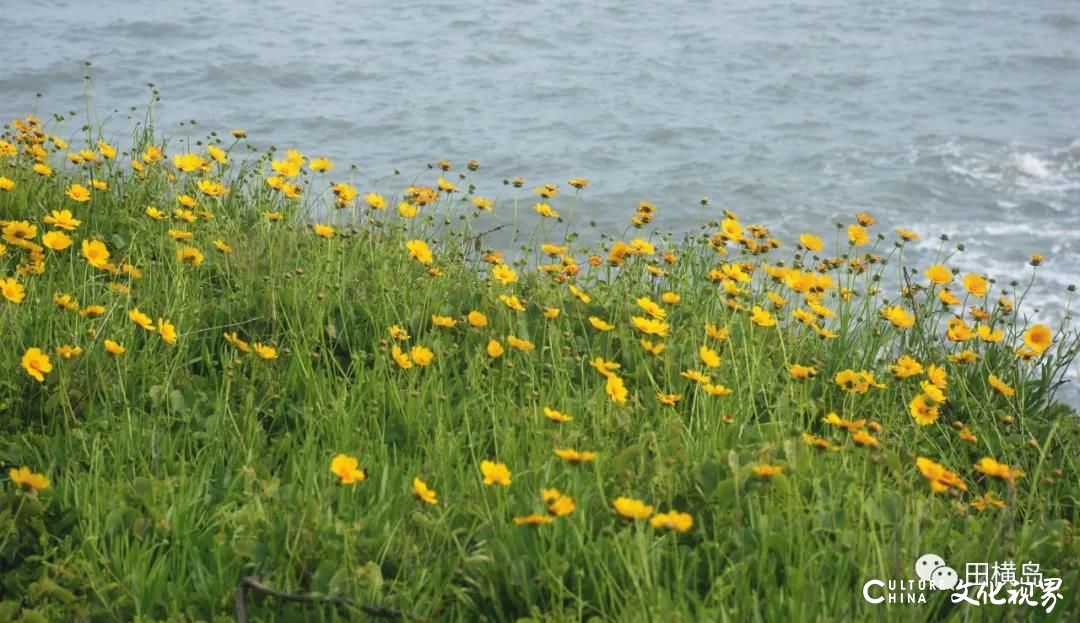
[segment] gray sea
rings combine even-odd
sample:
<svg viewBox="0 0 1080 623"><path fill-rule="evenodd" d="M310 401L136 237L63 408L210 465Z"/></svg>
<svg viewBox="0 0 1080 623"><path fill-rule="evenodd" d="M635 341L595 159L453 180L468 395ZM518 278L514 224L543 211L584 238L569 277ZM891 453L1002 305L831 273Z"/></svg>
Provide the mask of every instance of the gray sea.
<svg viewBox="0 0 1080 623"><path fill-rule="evenodd" d="M0 116L84 110L83 62L92 60L93 90L99 110L124 125L127 106L146 106L151 82L160 90L159 127L173 134L199 136L212 129L245 128L256 144L292 147L360 166L360 181L384 179L393 169L420 173L434 159L480 160L479 192L495 195L506 177L523 176L529 187L581 175L592 180L577 214L605 231L620 233L639 199L655 202L661 229L689 232L728 207L746 222L765 222L787 237L808 230L825 232L858 210L874 214L883 227L905 226L920 233L929 254L943 232L967 248L950 263L1006 280L1028 276L1027 256L1038 251L1048 256L1026 311L1057 321L1067 307L1066 285L1080 282L1080 6L1077 0L972 1L760 0L637 2L632 0L459 2L416 0L385 2L242 0L206 2L42 1L0 0Z"/></svg>

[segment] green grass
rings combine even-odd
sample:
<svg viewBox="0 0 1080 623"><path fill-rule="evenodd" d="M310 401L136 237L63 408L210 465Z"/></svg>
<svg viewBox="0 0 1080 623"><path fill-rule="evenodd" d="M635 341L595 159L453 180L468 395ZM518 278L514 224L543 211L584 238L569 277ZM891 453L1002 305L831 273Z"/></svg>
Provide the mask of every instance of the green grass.
<svg viewBox="0 0 1080 623"><path fill-rule="evenodd" d="M912 245L929 245L945 265L956 251L943 241L901 242L886 223L871 227L871 244L854 249L843 229L815 232L827 240L823 253L809 253L792 237L773 250L743 227L747 242L718 239L721 213L699 233L677 243L648 224L621 237L651 240L656 250L608 262L612 239L592 246L568 237L576 273L538 271L537 264L560 264L537 249L542 242L563 242L567 225L534 214L532 185L474 190L495 200L494 216L477 217L466 167L374 181L345 170L302 174L303 196L290 201L264 182L278 153L245 154L242 142L214 134L205 139L230 150L230 164L192 173L177 172L172 155L206 152L205 145L170 143L140 125L116 159L72 166L65 154L99 147L93 126L63 149L45 140L50 178L32 172L36 128L4 136L20 153L0 160L0 174L15 184L0 194L0 219L35 224L40 245L50 210L70 209L81 222L65 251L45 250L41 274L19 273L34 255L9 238L0 265L27 290L19 304L0 299L0 464L42 472L52 483L40 492L0 481L0 620L232 621L236 585L251 574L277 590L342 597L439 621L630 621L1067 620L1079 613L1080 545L1076 540L1080 430L1075 412L1051 399L1080 345L1072 327L1055 328L1053 345L1028 363L1017 358L1025 320L996 302L1001 294L1025 311L1024 288L994 284L984 298L952 286L964 304L946 308L917 265L905 279L903 253ZM964 562L1037 561L1046 575L1063 578L1062 598L1048 617L1040 607L955 605L936 592L925 606L869 605L860 596L867 579L911 579L916 558L932 551L962 571ZM818 321L837 336L828 340L790 316L807 297L766 275L765 265L820 272L834 280L819 301L836 315ZM894 379L887 369L902 354L943 367L949 379L937 422L918 426L907 407L926 376ZM288 602L248 592L249 621L365 621L355 606ZM494 220L526 231L515 284L492 283L482 231ZM619 517L611 503L621 495L693 515L693 528L681 534ZM1002 342L946 340L945 319L984 305ZM682 299L666 308L671 337L643 336L630 321L647 315L634 301L669 291ZM545 526L515 526L511 518L546 511L539 492L552 486L574 498L576 511ZM407 185L434 186L439 175L458 185L407 220L395 210ZM968 490L934 494L915 464L923 455L958 473ZM703 343L720 352L721 366L706 371L733 393L715 397L679 373L703 367L698 352ZM137 266L142 278L93 267L80 254L83 239L104 241L117 264ZM875 427L880 448L856 446L846 432L822 422L832 411ZM594 358L616 361L630 396L622 405L609 398ZM885 387L849 394L833 380L843 369L870 370ZM728 263L745 263L753 278L733 297L710 271ZM132 307L176 324L175 346L129 320ZM393 344L431 348L432 364L402 370L390 355ZM357 457L367 479L345 486L329 470L339 452ZM547 203L561 213L586 212L589 191L565 187ZM273 361L242 352L221 337L226 330L279 349ZM1013 483L979 474L972 466L986 456L1026 472ZM193 195L214 218L187 223L172 216L179 194ZM39 384L19 363L32 346L46 351L54 367ZM513 473L510 487L482 485L480 461L503 461ZM361 194L350 208L335 209L328 182L353 182ZM55 292L107 310L94 320L53 304ZM441 277L408 256L405 242L427 239ZM108 183L82 204L64 196L70 183L88 184L91 177ZM887 300L914 315L911 328L899 329L880 317ZM575 466L555 457L555 447L596 451L598 460ZM137 176L130 165L153 143L168 155ZM410 491L417 475L438 492L438 505L423 505ZM230 190L222 200L200 195L199 179L220 179ZM181 243L206 254L200 267L183 266L176 257ZM746 311L756 304L774 311L777 326L757 326ZM1007 504L979 512L970 502L990 491ZM816 367L816 377L797 381L787 371L795 363ZM543 416L543 406L570 413L574 421L557 425ZM369 210L363 196L373 190L387 198L387 210ZM835 449L819 451L802 440L803 432L828 439ZM946 357L968 347L979 355L974 363L953 363ZM987 384L991 372L1016 390L1007 398ZM474 309L487 315L487 327L472 328L462 318ZM334 238L315 236L312 221L336 224ZM642 336L667 346L658 358L642 350ZM128 353L112 358L103 348L105 338L124 344ZM485 354L489 339L499 339L507 353L495 360ZM531 353L510 348L507 334L533 341ZM768 480L752 470L764 462L784 468ZM707 322L729 330L728 340L706 338ZM77 344L84 354L64 361L54 349ZM452 330L433 326L433 314L460 319ZM526 311L512 312L498 297L520 296ZM52 120L45 133L61 135L72 122ZM659 404L659 392L682 395L675 407ZM151 204L171 217L162 223L145 215ZM592 328L590 315L615 325L609 333ZM193 239L177 244L168 229L191 231ZM396 343L387 331L396 324L411 337ZM589 294L586 304L567 291L570 282ZM779 310L766 298L771 291L788 301ZM231 255L214 250L215 239L233 246ZM961 422L978 440L960 440Z"/></svg>

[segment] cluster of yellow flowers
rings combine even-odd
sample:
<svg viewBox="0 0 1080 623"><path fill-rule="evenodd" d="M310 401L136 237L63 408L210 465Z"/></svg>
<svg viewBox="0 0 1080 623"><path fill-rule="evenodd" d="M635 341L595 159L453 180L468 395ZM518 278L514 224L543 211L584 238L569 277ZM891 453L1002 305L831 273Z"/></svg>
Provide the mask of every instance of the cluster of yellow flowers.
<svg viewBox="0 0 1080 623"><path fill-rule="evenodd" d="M984 275L954 271L940 262L924 269L925 283L906 283L899 298L872 309L870 333L896 336L879 345L891 358L881 371L867 360L836 372L801 348L806 360L789 359L787 347L812 340L838 340L847 329L840 309L857 296L876 305L876 284L857 292L857 278L885 259L875 253L858 251L874 243L874 217L860 213L846 228L846 249L836 256L822 255L826 244L816 233L802 233L790 257L778 259L772 254L785 245L763 225L746 225L731 211L727 211L707 246L717 259L694 287L680 290L680 255L643 237L611 242L606 257L594 252L582 261L567 244L543 242L536 273L553 283L549 300L522 285L523 275L494 250L484 254L486 281L504 308L433 314L433 331L489 330L489 315L535 309L549 322L574 321L589 336L616 335L624 326L646 356L679 373L650 375L656 409L676 409L689 393L709 400L751 390L724 363L740 353L724 351L738 323L778 344L784 360L779 374L791 382L839 392L845 410L856 410L859 397L895 389L917 428L935 426L949 401L949 385L964 366L974 366L989 347L1012 354L1008 364L982 370L977 377L1005 401L1015 396L1025 375L1011 363L1033 363L1054 347L1054 331L1044 323L1026 327L1017 346L1005 346L1015 303L1003 294L991 302L992 282ZM22 253L14 275L0 278L0 293L12 306L25 303L29 281L43 274L50 262L85 263L89 272L110 280L110 290L126 295L143 272L95 234L82 234L83 220L92 220L91 201L110 188L96 166L119 158L117 147L100 140L92 149L67 152L67 160L88 175L65 185L62 203L36 220L2 220L1 257L12 247ZM156 144L130 155L133 174L142 180L156 171L172 184L157 205L175 204L172 212L150 205L137 218L171 224L160 234L176 243L175 268L194 275L208 261L196 230L213 219L232 189L227 177L230 152L212 143L202 152L168 154ZM49 164L50 154L67 150L67 142L46 132L41 122L30 117L14 121L14 141L0 140L0 193L15 190L19 174L46 177L63 174ZM288 150L283 158L270 158L258 189L282 202L262 214L267 223L285 222L287 207L306 195L305 181L334 171L333 161ZM638 270L652 279L655 286L601 312L580 273L601 267ZM419 326L416 331L427 344L409 344L409 330L397 324L387 327L391 369L422 375L439 368L444 356ZM607 398L618 408L647 400L634 394L635 375L619 362L591 352L587 362L599 376ZM610 503L617 515L633 520L649 519L652 526L686 533L694 524L690 514L675 510L660 513L640 499L620 497ZM433 186L410 186L402 192L397 215L407 221L462 189L440 176ZM439 257L417 227L407 230L400 259L417 263L420 276L440 278L451 259ZM491 332L479 356L493 362L536 355L537 345L522 335ZM850 420L831 410L820 423L846 432L855 445L865 448L882 447L882 424L864 419ZM170 347L184 337L170 319L132 306L126 310L130 322ZM574 513L575 500L563 492L545 488L540 498L549 513L515 516L516 525L540 525ZM79 314L96 338L105 324L107 305L81 305L71 293L55 292L52 301L61 311ZM961 477L929 458L919 457L917 467L935 492L968 490ZM722 304L725 322L709 317L673 320L701 285L714 284L703 296ZM289 351L257 341L249 343L233 330L222 335L235 350L270 363ZM26 348L20 366L40 384L55 370L44 346ZM330 471L346 486L366 479L357 458L339 453L331 459ZM350 182L327 180L336 210L355 209L362 192ZM533 189L540 198L532 210L544 219L561 218L551 203L561 190L549 182ZM504 463L486 460L480 464L483 485L510 486L512 473ZM1023 473L986 457L975 466L980 473L1014 483ZM310 233L327 245L341 244L348 232L331 223L310 223ZM556 447L554 456L574 465L596 461L598 452ZM362 197L367 213L382 213L396 200L373 190ZM14 483L41 490L49 482L25 468L10 473ZM636 208L631 224L640 229L653 221L658 208L643 200ZM437 493L417 475L411 491L423 504L438 505ZM819 433L824 430L802 432L805 444L834 452L842 447ZM940 352L906 350L914 334L934 337ZM752 471L763 481L782 475L784 466L761 462ZM682 349L668 347L693 330L693 359L679 359ZM65 361L84 354L82 346L59 343L54 350ZM128 349L113 339L103 338L100 345L110 356L119 357ZM543 415L552 422L569 423L574 417L545 405ZM220 239L211 242L221 259L233 255L236 248ZM473 195L470 202L480 211L494 211L496 201ZM915 232L898 228L896 247L919 240ZM977 438L965 424L956 431L962 441L975 444ZM589 180L574 177L567 183L577 191L588 188ZM981 506L997 506L999 499L980 497ZM439 161L438 168L449 172L452 163ZM1033 255L1033 266L1046 259ZM247 135L233 130L237 141Z"/></svg>

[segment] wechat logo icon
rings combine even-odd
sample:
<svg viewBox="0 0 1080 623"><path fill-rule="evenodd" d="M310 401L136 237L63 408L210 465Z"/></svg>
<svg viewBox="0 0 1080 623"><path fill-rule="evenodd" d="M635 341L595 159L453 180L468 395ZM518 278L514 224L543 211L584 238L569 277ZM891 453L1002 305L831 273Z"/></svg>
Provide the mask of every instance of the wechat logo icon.
<svg viewBox="0 0 1080 623"><path fill-rule="evenodd" d="M935 554L925 554L918 559L915 564L915 571L918 578L936 590L950 590L956 587L959 582L959 576L957 571L947 566L943 558Z"/></svg>

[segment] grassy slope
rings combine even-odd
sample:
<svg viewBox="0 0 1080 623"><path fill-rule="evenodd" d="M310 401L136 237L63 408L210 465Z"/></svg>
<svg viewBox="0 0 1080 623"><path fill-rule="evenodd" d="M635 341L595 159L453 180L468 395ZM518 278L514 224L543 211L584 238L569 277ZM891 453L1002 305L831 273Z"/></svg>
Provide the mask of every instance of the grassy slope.
<svg viewBox="0 0 1080 623"><path fill-rule="evenodd" d="M867 578L907 578L918 555L935 551L950 561L1035 560L1066 582L1055 616L1076 612L1080 546L1074 539L1080 430L1068 410L1046 405L1047 388L1076 351L1075 333L1059 334L1054 348L1033 365L1018 363L1012 352L1024 327L997 306L994 321L1008 332L1003 344L965 343L982 355L974 365L950 364L944 355L962 347L942 339L943 307L924 289L903 304L916 310L916 327L900 331L879 318L883 295L865 296L879 273L898 274L902 251L889 238L856 251L840 236L830 254L888 254L859 275L843 263L829 274L856 293L848 302L830 291L822 302L837 313L826 325L840 335L825 341L787 316L803 297L764 276L761 264L816 265L791 242L765 255L751 255L733 241L725 258L697 237L678 246L675 264L638 254L618 268L585 264L586 248L573 244L588 305L529 262L514 285L492 284L474 243L471 219L446 218L474 209L446 194L413 220L361 207L334 212L339 235L323 240L301 223L318 198L289 202L262 182L269 168L212 167L231 187L225 200L199 199L213 220L159 223L143 214L148 204L171 211L179 192L194 194L195 175L179 174L166 162L150 166L143 181L132 175L125 154L91 169L110 186L82 204L64 197L68 182L89 180L88 167L62 167L59 149L50 179L34 175L27 156L0 161L0 173L17 184L0 195L0 218L36 223L51 209L69 208L83 221L69 250L48 254L43 275L17 276L27 289L26 301L1 304L0 378L0 463L45 472L53 484L34 495L4 483L0 498L0 613L37 611L50 618L228 620L237 581L249 573L282 590L338 594L419 613L433 620L568 620L837 620L1042 614L1040 608L957 608L940 597L923 607L870 607L858 595ZM902 351L948 370L948 400L937 423L920 428L907 411L919 381L890 379L886 368ZM770 289L790 300L776 328L757 327L706 277L710 268L734 260L759 266L742 304L765 304ZM672 333L660 358L644 353L629 317L644 315L634 300L672 290L683 298L668 308ZM693 514L694 529L679 535L617 517L610 502L622 494ZM258 620L349 620L354 610L249 598L249 615ZM387 327L396 323L436 354L432 366L400 370L390 356ZM145 274L135 281L90 267L78 253L80 240L95 237ZM545 510L538 492L555 486L575 498L575 514L535 528L514 526L511 517ZM881 423L879 449L859 447L821 419L828 410ZM696 367L703 342L719 350L724 362L711 374L735 393L710 397L679 373ZM933 495L914 463L921 454L957 471L970 488L964 495ZM127 319L133 306L176 323L180 340L172 347ZM590 359L616 360L631 395L625 405L613 403ZM850 395L831 381L844 368L873 370L888 387ZM198 269L180 266L168 228L191 230L207 259ZM357 456L368 475L362 484L342 486L327 468L337 452ZM225 329L280 348L276 361L243 354L221 339ZM985 455L1026 471L1014 488L971 469ZM50 351L55 370L38 384L18 364L31 345ZM108 307L102 319L90 320L52 305L55 291ZM431 240L441 278L408 257L404 242L417 237ZM478 464L496 458L514 471L511 487L484 487ZM486 344L511 334L530 339L537 350L488 358ZM434 328L432 314L460 317L473 309L488 315L486 328ZM595 450L597 462L571 466L552 455L556 446ZM423 506L409 492L418 474L439 493L438 506ZM1008 502L1005 510L976 511L969 502L989 490ZM799 438L807 431L838 443L840 451L816 451ZM1016 397L1002 398L985 382L991 371L1017 389ZM786 370L788 363L814 365L818 377L798 382ZM13 275L27 254L8 243L4 275ZM767 481L750 471L763 461L783 466L785 473ZM62 343L82 345L86 353L66 362L52 352ZM561 426L543 417L543 405L571 413L575 419ZM526 312L511 312L497 297L512 292L527 303ZM508 187L496 215L520 196L523 212L534 200ZM728 341L705 340L705 322L729 328ZM106 337L126 345L129 353L113 359L101 347ZM965 422L979 439L974 445L960 440L951 422ZM658 404L658 390L684 396L675 408ZM550 202L558 210L577 202L566 190ZM611 333L592 329L589 315L613 322ZM283 210L287 221L269 224L262 212ZM230 256L213 251L215 238L236 248ZM661 280L644 271L647 262L670 272ZM115 281L131 285L129 296L108 290ZM559 319L543 318L546 306L563 310ZM540 223L536 242L553 241Z"/></svg>

